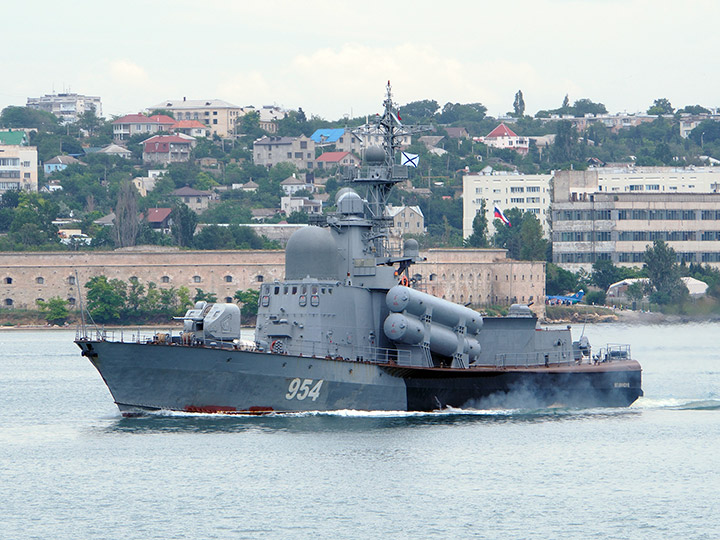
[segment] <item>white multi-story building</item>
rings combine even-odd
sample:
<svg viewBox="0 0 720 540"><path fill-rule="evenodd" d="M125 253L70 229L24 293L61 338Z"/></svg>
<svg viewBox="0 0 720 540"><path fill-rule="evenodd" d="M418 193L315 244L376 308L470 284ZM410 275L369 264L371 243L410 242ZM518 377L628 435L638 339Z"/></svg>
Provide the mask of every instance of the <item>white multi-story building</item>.
<svg viewBox="0 0 720 540"><path fill-rule="evenodd" d="M496 231L493 224L495 207L504 212L512 208L517 208L523 211L535 214L543 227L544 236L549 236L549 225L547 221L547 214L550 204L550 180L553 175L487 174L472 174L463 176L463 236L467 239L473 232L472 224L476 214L481 208L482 200L485 200L488 231L491 236Z"/></svg>
<svg viewBox="0 0 720 540"><path fill-rule="evenodd" d="M681 174L659 189L623 189L618 185L616 190L600 189L600 171L560 171L555 174L553 181L552 206L552 220L553 262L569 270L589 269L594 262L605 259L620 265L639 266L643 264L645 250L656 240L663 240L676 251L679 261L720 266L720 193L716 188L703 190L703 186L713 186L708 176L701 185L696 179L682 179ZM639 186L637 177L625 183L624 187Z"/></svg>
<svg viewBox="0 0 720 540"><path fill-rule="evenodd" d="M101 98L96 96L86 96L73 93L62 93L58 94L51 94L36 98L27 98L27 107L52 113L64 123L75 123L83 113L90 110L94 110L97 117L102 117L102 111Z"/></svg>
<svg viewBox="0 0 720 540"><path fill-rule="evenodd" d="M0 193L11 190L15 190L38 191L38 162L37 147L18 145L0 145Z"/></svg>
<svg viewBox="0 0 720 540"><path fill-rule="evenodd" d="M720 167L700 167L686 168L664 167L604 167L593 170L597 172L597 191L612 193L622 192L635 193L715 193L720 192Z"/></svg>

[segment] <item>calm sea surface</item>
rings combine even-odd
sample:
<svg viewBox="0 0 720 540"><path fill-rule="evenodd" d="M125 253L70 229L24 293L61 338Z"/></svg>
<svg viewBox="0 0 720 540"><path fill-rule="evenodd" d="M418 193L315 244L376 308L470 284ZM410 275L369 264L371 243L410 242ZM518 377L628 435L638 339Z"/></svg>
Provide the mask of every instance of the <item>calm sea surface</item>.
<svg viewBox="0 0 720 540"><path fill-rule="evenodd" d="M596 347L610 343L631 343L634 356L642 362L645 397L629 409L474 411L426 414L344 413L265 417L171 414L122 419L99 375L73 344L74 331L0 331L0 540L19 539L401 538L576 539L720 539L720 323L657 326L590 325L584 330Z"/></svg>

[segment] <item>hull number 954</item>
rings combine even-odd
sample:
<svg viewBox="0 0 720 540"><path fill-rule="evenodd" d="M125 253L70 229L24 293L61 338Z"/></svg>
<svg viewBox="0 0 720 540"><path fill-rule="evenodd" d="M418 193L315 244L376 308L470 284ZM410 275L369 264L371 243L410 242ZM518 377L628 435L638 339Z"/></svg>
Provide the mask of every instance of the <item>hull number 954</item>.
<svg viewBox="0 0 720 540"><path fill-rule="evenodd" d="M289 384L288 391L284 397L288 400L297 399L301 401L310 398L314 402L319 396L320 390L323 384L324 380L320 380L293 378Z"/></svg>

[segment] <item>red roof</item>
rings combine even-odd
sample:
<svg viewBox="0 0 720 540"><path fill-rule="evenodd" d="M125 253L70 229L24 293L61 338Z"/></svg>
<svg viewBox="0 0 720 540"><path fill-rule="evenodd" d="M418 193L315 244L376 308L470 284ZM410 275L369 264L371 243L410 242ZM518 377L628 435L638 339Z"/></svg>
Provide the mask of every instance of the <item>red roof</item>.
<svg viewBox="0 0 720 540"><path fill-rule="evenodd" d="M325 152L315 160L321 162L329 162L333 163L340 162L344 158L350 154L350 152L337 151L339 152Z"/></svg>
<svg viewBox="0 0 720 540"><path fill-rule="evenodd" d="M167 124L171 125L176 123L175 119L169 116L165 115L153 115L147 118L154 122L160 124Z"/></svg>
<svg viewBox="0 0 720 540"><path fill-rule="evenodd" d="M166 220L169 216L172 210L171 208L150 208L147 212L147 221L150 223L161 223Z"/></svg>
<svg viewBox="0 0 720 540"><path fill-rule="evenodd" d="M487 138L515 137L518 136L503 123L502 123L491 131L486 137Z"/></svg>

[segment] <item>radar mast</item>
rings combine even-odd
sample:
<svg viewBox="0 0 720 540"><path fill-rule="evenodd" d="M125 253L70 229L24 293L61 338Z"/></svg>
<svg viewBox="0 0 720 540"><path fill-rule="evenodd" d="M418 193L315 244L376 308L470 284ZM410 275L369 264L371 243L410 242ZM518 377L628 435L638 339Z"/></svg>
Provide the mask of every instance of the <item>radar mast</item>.
<svg viewBox="0 0 720 540"><path fill-rule="evenodd" d="M406 126L402 124L397 105L393 103L390 80L386 88L386 96L383 103L384 111L382 115L377 115L374 124L369 122L351 131L362 141L364 148L363 156L364 164L358 175L350 179L350 183L358 187L364 186L367 212L367 217L372 223L372 232L368 240L375 245L376 257L389 256L389 251L386 240L393 219L387 214L387 202L389 194L394 185L409 178L407 166L396 165L396 156L402 145L403 138L414 133L431 130L431 126ZM367 144L373 137L380 140L380 146Z"/></svg>

